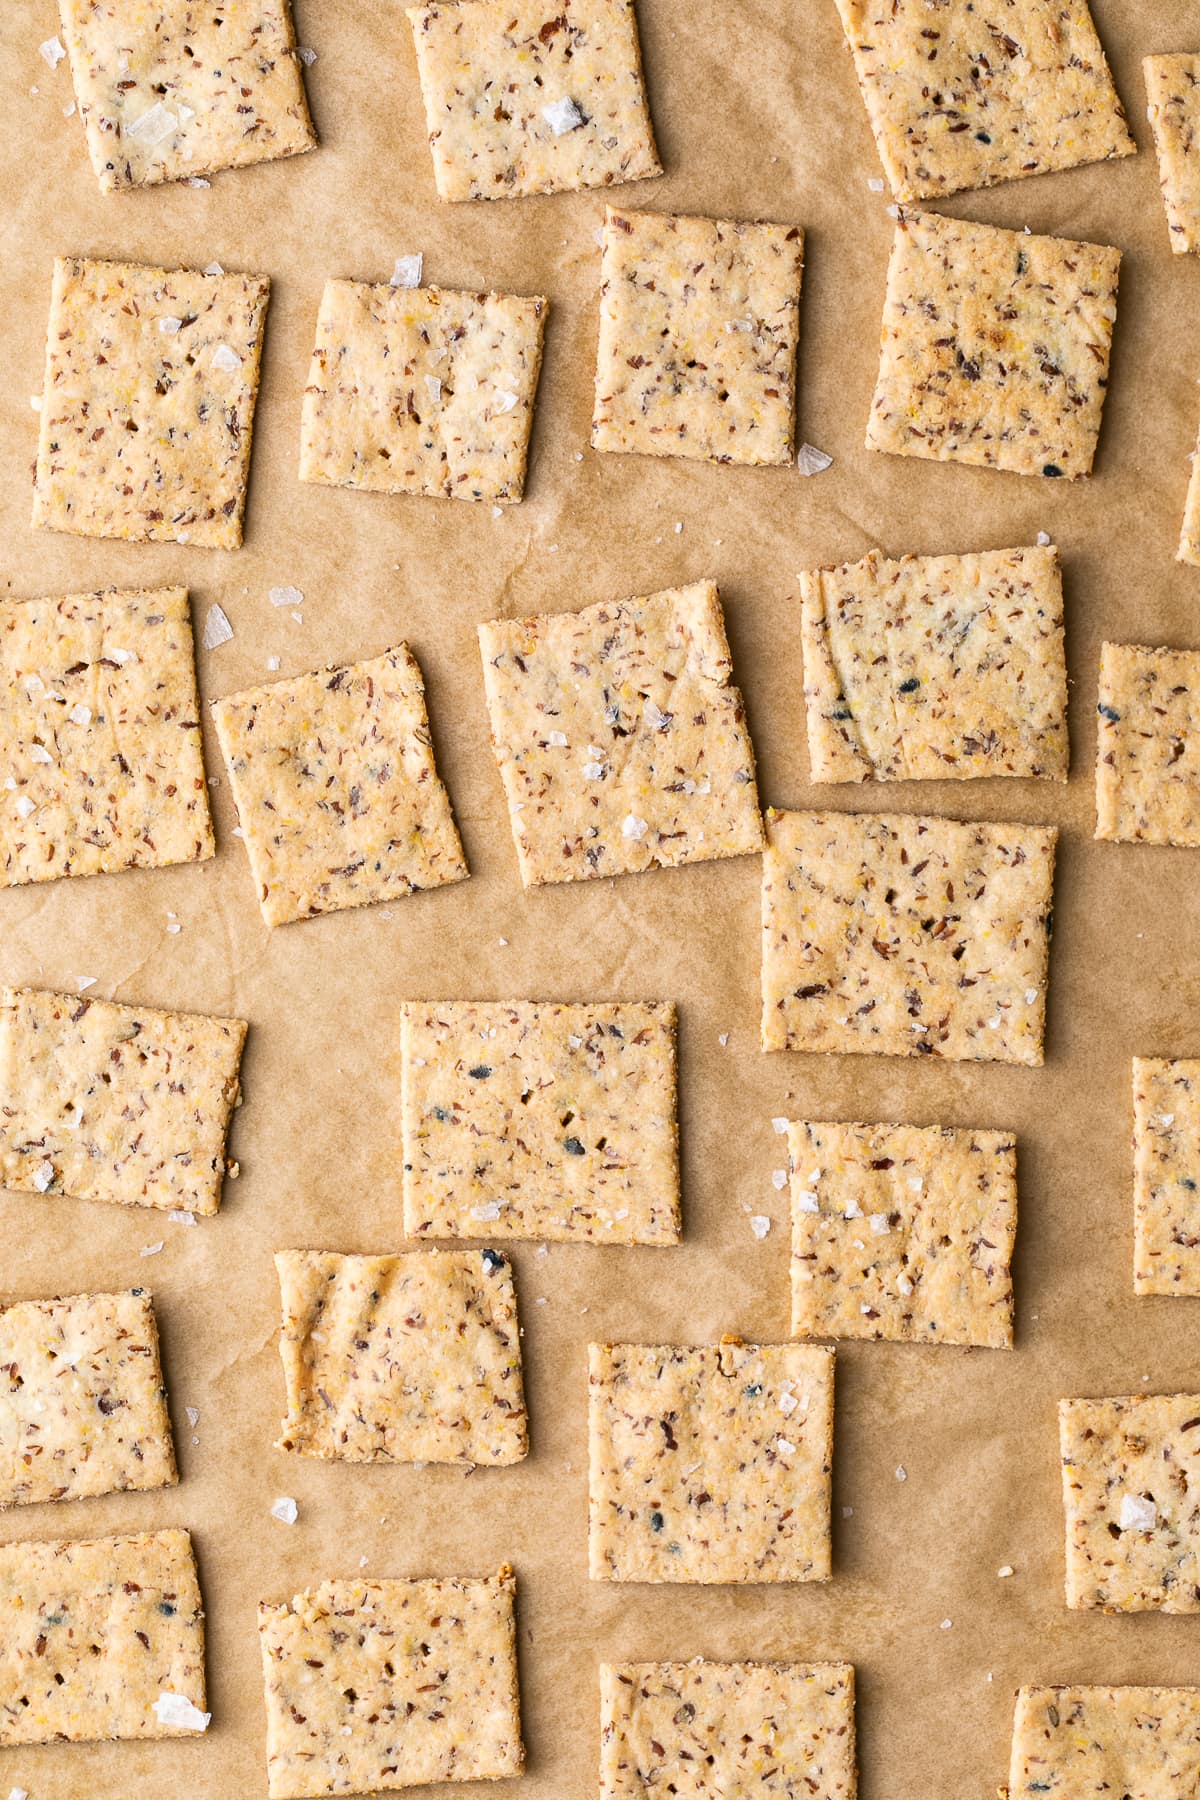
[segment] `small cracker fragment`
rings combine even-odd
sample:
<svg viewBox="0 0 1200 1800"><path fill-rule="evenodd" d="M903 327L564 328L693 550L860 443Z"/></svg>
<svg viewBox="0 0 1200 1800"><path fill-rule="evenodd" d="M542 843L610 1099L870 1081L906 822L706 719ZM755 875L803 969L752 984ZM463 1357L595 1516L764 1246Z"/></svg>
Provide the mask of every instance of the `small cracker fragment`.
<svg viewBox="0 0 1200 1800"><path fill-rule="evenodd" d="M732 665L716 583L705 582L568 613L497 621L478 627L491 729L524 885L608 876L756 852L763 842L751 748L741 695L732 682Z"/></svg>
<svg viewBox="0 0 1200 1800"><path fill-rule="evenodd" d="M226 1135L239 1092L239 1066L247 1025L241 1020L153 1010L84 997L0 986L0 1187L207 1215L219 1210Z"/></svg>
<svg viewBox="0 0 1200 1800"><path fill-rule="evenodd" d="M1134 1288L1136 1293L1200 1295L1200 1061L1133 1058Z"/></svg>
<svg viewBox="0 0 1200 1800"><path fill-rule="evenodd" d="M602 234L600 325L591 441L596 450L757 465L790 463L793 452L799 305L803 264L803 232L798 226L619 211L608 207Z"/></svg>
<svg viewBox="0 0 1200 1800"><path fill-rule="evenodd" d="M1180 538L1176 553L1176 561L1200 567L1200 441L1197 448L1189 457L1189 475Z"/></svg>
<svg viewBox="0 0 1200 1800"><path fill-rule="evenodd" d="M825 1581L831 1574L830 1483L832 1454L834 1353L830 1348L795 1345L752 1346L728 1339L716 1345L687 1348L596 1344L589 1346L589 1572L592 1579L625 1582L748 1583Z"/></svg>
<svg viewBox="0 0 1200 1800"><path fill-rule="evenodd" d="M800 575L808 740L814 782L1024 776L1066 780L1068 764L1062 582L1057 550L1052 546L889 561L873 550L859 563L808 571Z"/></svg>
<svg viewBox="0 0 1200 1800"><path fill-rule="evenodd" d="M1154 138L1161 187L1172 253L1181 254L1200 252L1200 53L1146 55L1142 64L1148 102L1148 116Z"/></svg>
<svg viewBox="0 0 1200 1800"><path fill-rule="evenodd" d="M87 1540L14 1542L0 1548L0 1745L174 1737L183 1734L155 1712L161 1694L176 1694L203 1713L205 1700L203 1612L190 1536L185 1530L169 1529L152 1533Z"/></svg>
<svg viewBox="0 0 1200 1800"><path fill-rule="evenodd" d="M408 1236L541 1239L624 1244L676 1244L680 1236L675 1006L667 1003L450 1002L404 1002L401 1011L404 1225Z"/></svg>
<svg viewBox="0 0 1200 1800"><path fill-rule="evenodd" d="M311 1797L388 1790L436 1782L493 1779L521 1774L525 1762L520 1730L514 1619L515 1579L508 1568L487 1579L363 1580L328 1581L282 1605L260 1604L258 1618L266 1695L268 1792L272 1800L307 1800Z"/></svg>
<svg viewBox="0 0 1200 1800"><path fill-rule="evenodd" d="M998 468L1021 474L1079 479L1091 474L1107 382L1121 252L1110 247L1017 232L938 215L900 212L889 263L879 372L866 437L867 448L900 455Z"/></svg>
<svg viewBox="0 0 1200 1800"><path fill-rule="evenodd" d="M640 1800L660 1794L681 1800L712 1800L712 1796L766 1796L778 1800L854 1800L857 1793L854 1666L844 1663L721 1663L696 1659L691 1662L600 1664L601 1721L600 1800Z"/></svg>
<svg viewBox="0 0 1200 1800"><path fill-rule="evenodd" d="M522 498L547 303L544 298L331 280L325 283L301 417L300 480L378 492L514 502Z"/></svg>
<svg viewBox="0 0 1200 1800"><path fill-rule="evenodd" d="M1188 846L1200 845L1200 652L1106 643L1101 644L1096 775L1097 839Z"/></svg>
<svg viewBox="0 0 1200 1800"><path fill-rule="evenodd" d="M1049 1792L1058 1800L1091 1800L1102 1795L1127 1796L1129 1800L1200 1800L1200 1688L1037 1686L1017 1690L1008 1792L1009 1800L1032 1800Z"/></svg>
<svg viewBox="0 0 1200 1800"><path fill-rule="evenodd" d="M306 673L224 698L212 708L263 916L273 926L333 911L380 902L465 879L468 872L448 795L435 768L421 671L407 645L400 644L374 660Z"/></svg>
<svg viewBox="0 0 1200 1800"><path fill-rule="evenodd" d="M763 1049L923 1056L1042 1064L1056 828L1021 824L968 823L907 815L779 812L771 809L766 819L768 841L763 864Z"/></svg>

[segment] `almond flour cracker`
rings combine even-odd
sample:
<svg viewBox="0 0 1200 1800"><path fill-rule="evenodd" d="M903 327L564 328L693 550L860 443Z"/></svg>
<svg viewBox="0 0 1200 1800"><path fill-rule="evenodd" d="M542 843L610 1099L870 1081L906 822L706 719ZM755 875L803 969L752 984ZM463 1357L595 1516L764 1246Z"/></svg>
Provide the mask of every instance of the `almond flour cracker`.
<svg viewBox="0 0 1200 1800"><path fill-rule="evenodd" d="M1148 116L1153 134L1171 248L1176 255L1200 251L1200 54L1146 55L1142 65L1148 100Z"/></svg>
<svg viewBox="0 0 1200 1800"><path fill-rule="evenodd" d="M1200 1688L1044 1686L1018 1689L1007 1800L1034 1800L1049 1793L1057 1800L1090 1800L1109 1795L1114 1800L1200 1800Z"/></svg>
<svg viewBox="0 0 1200 1800"><path fill-rule="evenodd" d="M1176 561L1200 567L1200 442L1196 449L1189 457L1189 477L1179 543L1176 552Z"/></svg>
<svg viewBox="0 0 1200 1800"><path fill-rule="evenodd" d="M1200 1061L1134 1058L1132 1067L1134 1114L1133 1143L1134 1183L1134 1285L1135 1293L1200 1295Z"/></svg>
<svg viewBox="0 0 1200 1800"><path fill-rule="evenodd" d="M1107 643L1102 644L1099 683L1096 783L1096 839L1189 846L1200 845L1200 732L1197 728L1200 705L1200 652Z"/></svg>

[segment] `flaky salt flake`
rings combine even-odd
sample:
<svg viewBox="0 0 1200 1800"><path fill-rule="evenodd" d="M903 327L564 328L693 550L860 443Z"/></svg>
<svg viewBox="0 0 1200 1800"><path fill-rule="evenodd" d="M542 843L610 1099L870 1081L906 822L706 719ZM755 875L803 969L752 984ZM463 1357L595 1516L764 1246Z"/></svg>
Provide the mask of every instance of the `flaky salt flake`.
<svg viewBox="0 0 1200 1800"><path fill-rule="evenodd" d="M304 593L296 587L291 585L272 586L268 593L270 604L274 607L280 608L301 606L304 602Z"/></svg>
<svg viewBox="0 0 1200 1800"><path fill-rule="evenodd" d="M93 715L89 707L81 703L77 703L69 710L68 717L71 722L81 727L85 727L90 724Z"/></svg>
<svg viewBox="0 0 1200 1800"><path fill-rule="evenodd" d="M781 1395L778 1402L779 1409L787 1416L796 1410L799 1404L794 1394L789 1391L785 1391Z"/></svg>
<svg viewBox="0 0 1200 1800"><path fill-rule="evenodd" d="M21 819L28 819L37 810L35 802L26 795L21 795L15 803L15 811Z"/></svg>
<svg viewBox="0 0 1200 1800"><path fill-rule="evenodd" d="M637 841L641 840L648 829L648 823L644 818L631 813L623 820L621 829L623 837Z"/></svg>
<svg viewBox="0 0 1200 1800"><path fill-rule="evenodd" d="M1035 988L1030 988L1025 991L1025 1000L1026 1004L1032 1006L1038 1000L1038 990Z"/></svg>
<svg viewBox="0 0 1200 1800"><path fill-rule="evenodd" d="M153 1703L153 1709L160 1724L198 1731L207 1730L212 1714L200 1710L184 1696L164 1690Z"/></svg>
<svg viewBox="0 0 1200 1800"><path fill-rule="evenodd" d="M492 1222L500 1218L501 1212L501 1203L493 1201L470 1208L470 1215L472 1219L482 1222Z"/></svg>
<svg viewBox="0 0 1200 1800"><path fill-rule="evenodd" d="M857 1201L852 1199L847 1202L844 1212L844 1216L847 1220L862 1217L862 1210Z"/></svg>
<svg viewBox="0 0 1200 1800"><path fill-rule="evenodd" d="M557 730L552 730L547 735L547 745L553 747L568 747L568 739L565 733Z"/></svg>
<svg viewBox="0 0 1200 1800"><path fill-rule="evenodd" d="M782 1191L787 1184L788 1177L786 1169L774 1169L771 1174L772 1184L777 1191Z"/></svg>
<svg viewBox="0 0 1200 1800"><path fill-rule="evenodd" d="M222 342L216 346L211 359L211 366L223 372L232 373L241 367L241 359L233 349L226 343Z"/></svg>
<svg viewBox="0 0 1200 1800"><path fill-rule="evenodd" d="M603 778L605 772L604 765L598 761L589 761L583 765L582 773L585 779L596 780Z"/></svg>
<svg viewBox="0 0 1200 1800"><path fill-rule="evenodd" d="M187 1406L185 1410L189 1425L194 1429L200 1418L200 1410L192 1406Z"/></svg>
<svg viewBox="0 0 1200 1800"><path fill-rule="evenodd" d="M430 404L436 404L440 402L442 397L442 382L439 376L427 374L424 378L424 383Z"/></svg>
<svg viewBox="0 0 1200 1800"><path fill-rule="evenodd" d="M420 286L423 268L423 253L401 255L396 259L390 282L391 287L415 289Z"/></svg>
<svg viewBox="0 0 1200 1800"><path fill-rule="evenodd" d="M219 262L214 260L204 267L203 273L210 276L222 276L225 272L223 266Z"/></svg>
<svg viewBox="0 0 1200 1800"><path fill-rule="evenodd" d="M1156 1504L1153 1499L1142 1495L1126 1493L1122 1497L1118 1522L1121 1530L1148 1531L1154 1529L1158 1516Z"/></svg>
<svg viewBox="0 0 1200 1800"><path fill-rule="evenodd" d="M871 192L880 193L884 191L885 184L883 179L879 177L871 177L867 179L867 187Z"/></svg>
<svg viewBox="0 0 1200 1800"><path fill-rule="evenodd" d="M67 53L59 40L56 36L42 42L39 46L39 53L50 68L54 69Z"/></svg>
<svg viewBox="0 0 1200 1800"><path fill-rule="evenodd" d="M23 1788L14 1786L10 1791L8 1800L29 1800L29 1791Z"/></svg>
<svg viewBox="0 0 1200 1800"><path fill-rule="evenodd" d="M730 1034L727 1032L723 1032L718 1035L718 1042L721 1047L726 1047L729 1042Z"/></svg>
<svg viewBox="0 0 1200 1800"><path fill-rule="evenodd" d="M905 1482L907 1479L907 1472L903 1465L898 1465L895 1471L895 1477L898 1482Z"/></svg>
<svg viewBox="0 0 1200 1800"><path fill-rule="evenodd" d="M891 1234L891 1225L888 1213L881 1212L868 1215L868 1223L873 1234L879 1236Z"/></svg>
<svg viewBox="0 0 1200 1800"><path fill-rule="evenodd" d="M1050 535L1044 531L1039 531L1036 538L1036 542L1039 547L1049 547L1052 542Z"/></svg>
<svg viewBox="0 0 1200 1800"><path fill-rule="evenodd" d="M48 751L40 744L35 743L30 746L28 754L30 761L36 764L51 764L53 759Z"/></svg>
<svg viewBox="0 0 1200 1800"><path fill-rule="evenodd" d="M274 1500L270 1509L271 1516L277 1520L288 1525L294 1524L298 1517L298 1506L294 1497L282 1496Z"/></svg>
<svg viewBox="0 0 1200 1800"><path fill-rule="evenodd" d="M30 395L30 402L31 409L38 412L42 411L43 401L43 395Z"/></svg>
<svg viewBox="0 0 1200 1800"><path fill-rule="evenodd" d="M749 1221L752 1232L756 1239L762 1240L767 1236L771 1228L772 1221L767 1215L752 1215Z"/></svg>
<svg viewBox="0 0 1200 1800"><path fill-rule="evenodd" d="M164 1243L162 1239L153 1243L147 1244L141 1247L139 1254L144 1257L156 1255L160 1253L164 1247Z"/></svg>
<svg viewBox="0 0 1200 1800"><path fill-rule="evenodd" d="M107 654L108 658L122 667L131 661L138 661L137 656L135 652L123 649L108 649Z"/></svg>
<svg viewBox="0 0 1200 1800"><path fill-rule="evenodd" d="M813 476L826 470L832 465L833 457L806 442L799 447L796 459L797 467L802 475Z"/></svg>
<svg viewBox="0 0 1200 1800"><path fill-rule="evenodd" d="M676 521L674 525L674 532L677 534L681 534L683 530L683 521Z"/></svg>
<svg viewBox="0 0 1200 1800"><path fill-rule="evenodd" d="M941 1622L940 1629L944 1630L948 1630L952 1628L952 1621L950 1618L946 1618Z"/></svg>
<svg viewBox="0 0 1200 1800"><path fill-rule="evenodd" d="M997 1573L998 1579L1006 1579L1012 1577L1015 1572L1011 1565L1003 1565L998 1569Z"/></svg>
<svg viewBox="0 0 1200 1800"><path fill-rule="evenodd" d="M777 1134L782 1135L786 1133L789 1122L786 1117L779 1116L771 1118L771 1123L774 1130Z"/></svg>
<svg viewBox="0 0 1200 1800"><path fill-rule="evenodd" d="M564 135L585 123L585 116L574 100L568 97L549 103L541 108L542 116L556 137Z"/></svg>
<svg viewBox="0 0 1200 1800"><path fill-rule="evenodd" d="M178 116L159 101L133 121L124 126L124 135L153 148L177 131L180 122Z"/></svg>
<svg viewBox="0 0 1200 1800"><path fill-rule="evenodd" d="M209 609L206 619L201 642L204 649L212 650L232 640L234 635L233 629L227 616L219 604L214 603Z"/></svg>
<svg viewBox="0 0 1200 1800"><path fill-rule="evenodd" d="M800 1189L795 1191L793 1198L797 1210L815 1215L819 1209L818 1195L814 1190Z"/></svg>
<svg viewBox="0 0 1200 1800"><path fill-rule="evenodd" d="M511 412L518 405L518 396L510 391L501 389L496 392L493 405L493 411L503 414Z"/></svg>
<svg viewBox="0 0 1200 1800"><path fill-rule="evenodd" d="M306 67L310 67L316 62L318 53L315 49L308 46L298 46L296 54Z"/></svg>
<svg viewBox="0 0 1200 1800"><path fill-rule="evenodd" d="M207 179L203 177L193 177L188 179L187 184L190 188L197 189L209 189L212 183Z"/></svg>
<svg viewBox="0 0 1200 1800"><path fill-rule="evenodd" d="M901 1273L897 1277L896 1285L898 1290L903 1296L908 1297L913 1293L913 1283L905 1274Z"/></svg>
<svg viewBox="0 0 1200 1800"><path fill-rule="evenodd" d="M53 1164L49 1160L44 1160L33 1173L33 1183L38 1192L45 1193L51 1186L55 1178L55 1172Z"/></svg>
<svg viewBox="0 0 1200 1800"><path fill-rule="evenodd" d="M785 1455L789 1455L794 1453L795 1447L791 1442L780 1435L776 1440L776 1447L779 1452Z"/></svg>
<svg viewBox="0 0 1200 1800"><path fill-rule="evenodd" d="M196 1217L190 1210L180 1209L171 1209L167 1215L171 1222L187 1226L196 1226Z"/></svg>

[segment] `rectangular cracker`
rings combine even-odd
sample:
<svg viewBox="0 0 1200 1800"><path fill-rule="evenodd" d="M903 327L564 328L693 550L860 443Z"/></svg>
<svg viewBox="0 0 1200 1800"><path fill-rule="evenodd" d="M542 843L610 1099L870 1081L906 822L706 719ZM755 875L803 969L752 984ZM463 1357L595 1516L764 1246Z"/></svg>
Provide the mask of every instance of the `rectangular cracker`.
<svg viewBox="0 0 1200 1800"><path fill-rule="evenodd" d="M814 782L1025 776L1067 780L1068 758L1062 583L1057 550L1051 545L949 556L885 559L876 551L854 564L810 570L800 575L808 744Z"/></svg>
<svg viewBox="0 0 1200 1800"><path fill-rule="evenodd" d="M825 1347L789 1345L752 1346L725 1338L720 1344L689 1348L592 1344L589 1349L589 1574L594 1581L710 1584L827 1581L831 1572L830 1506L834 1351Z"/></svg>
<svg viewBox="0 0 1200 1800"><path fill-rule="evenodd" d="M1179 255L1200 251L1200 53L1146 55L1142 64L1161 187L1172 252Z"/></svg>
<svg viewBox="0 0 1200 1800"><path fill-rule="evenodd" d="M190 615L186 588L172 588L0 601L0 887L117 870L207 860L214 852L199 722Z"/></svg>
<svg viewBox="0 0 1200 1800"><path fill-rule="evenodd" d="M940 1056L957 1060L991 1060L1037 1065L1042 1063L1056 828L1021 824L968 823L898 814L792 813L769 810L763 869L763 1048L827 1053Z"/></svg>
<svg viewBox="0 0 1200 1800"><path fill-rule="evenodd" d="M266 277L155 268L78 258L57 258L54 272L41 407L32 522L38 528L104 538L174 542L229 549L240 545L269 281Z"/></svg>
<svg viewBox="0 0 1200 1800"><path fill-rule="evenodd" d="M272 926L329 912L383 901L465 879L468 872L448 795L435 767L421 670L407 645L402 644L371 660L303 674L227 697L212 708L263 916Z"/></svg>
<svg viewBox="0 0 1200 1800"><path fill-rule="evenodd" d="M1089 1800L1104 1795L1131 1800L1200 1800L1200 1689L1193 1688L1074 1686L1021 1687L1016 1699L1008 1800L1032 1800L1049 1793L1057 1800Z"/></svg>
<svg viewBox="0 0 1200 1800"><path fill-rule="evenodd" d="M1175 650L1104 642L1101 648L1098 708L1096 781L1096 839L1188 846L1200 845L1200 650Z"/></svg>
<svg viewBox="0 0 1200 1800"><path fill-rule="evenodd" d="M283 1307L280 1351L284 1367L288 1409L276 1447L319 1459L353 1462L424 1462L508 1466L526 1457L528 1444L515 1293L511 1267L496 1251L423 1251L373 1257L296 1249L275 1254Z"/></svg>
<svg viewBox="0 0 1200 1800"><path fill-rule="evenodd" d="M1189 476L1179 542L1175 560L1200 567L1200 442L1196 449L1189 457Z"/></svg>
<svg viewBox="0 0 1200 1800"><path fill-rule="evenodd" d="M0 1745L175 1737L206 1728L203 1611L190 1537L185 1530L168 1529L150 1533L88 1540L16 1542L0 1547ZM171 1722L182 1701L197 1710L187 1725ZM178 1697L175 1709L163 1696Z"/></svg>
<svg viewBox="0 0 1200 1800"><path fill-rule="evenodd" d="M0 1506L73 1499L127 1490L147 1490L176 1484L177 1475L151 1295L139 1289L19 1302L0 1310Z"/></svg>
<svg viewBox="0 0 1200 1800"><path fill-rule="evenodd" d="M732 681L732 665L717 585L705 582L568 613L496 621L478 627L492 740L503 783L524 886L605 876L756 852L763 842L753 758L741 694Z"/></svg>
<svg viewBox="0 0 1200 1800"><path fill-rule="evenodd" d="M407 1236L521 1238L625 1244L671 1244L680 1239L675 1006L671 1003L409 1002L401 1007L404 1223Z"/></svg>
<svg viewBox="0 0 1200 1800"><path fill-rule="evenodd" d="M225 1141L232 1112L239 1099L239 1065L247 1026L242 1020L159 1011L84 997L0 986L0 1187L207 1215L218 1211L225 1167Z"/></svg>
<svg viewBox="0 0 1200 1800"><path fill-rule="evenodd" d="M548 301L542 298L330 280L325 283L301 417L300 480L377 492L516 502L522 497Z"/></svg>
<svg viewBox="0 0 1200 1800"><path fill-rule="evenodd" d="M569 10L556 15L538 0L440 0L437 4L409 7L437 190L443 201L483 200L604 186L661 175L646 98L633 0L573 0Z"/></svg>
<svg viewBox="0 0 1200 1800"><path fill-rule="evenodd" d="M259 1629L266 1694L268 1793L275 1800L397 1789L440 1781L483 1780L519 1775L523 1769L514 1624L515 1580L509 1568L487 1579L365 1580L328 1581L282 1605L259 1605Z"/></svg>
<svg viewBox="0 0 1200 1800"><path fill-rule="evenodd" d="M1034 235L926 213L900 212L896 224L883 314L879 373L866 435L866 447L886 453L997 468L1021 474L1080 479L1091 474L1106 390L1121 252L1111 247Z"/></svg>
<svg viewBox="0 0 1200 1800"><path fill-rule="evenodd" d="M903 1125L790 1122L787 1131L792 1227L791 1284L793 1337L861 1338L1010 1348L1013 1340L1012 1254L1017 1220L1016 1157L1011 1133Z"/></svg>
<svg viewBox="0 0 1200 1800"><path fill-rule="evenodd" d="M1200 1061L1133 1058L1132 1068L1134 1113L1133 1140L1134 1192L1134 1288L1136 1293L1200 1295Z"/></svg>
<svg viewBox="0 0 1200 1800"><path fill-rule="evenodd" d="M857 1793L854 1666L846 1663L717 1663L697 1658L691 1662L600 1664L601 1738L600 1800L639 1800L660 1792L674 1800L710 1800L717 1795L763 1796L775 1800L854 1800Z"/></svg>
<svg viewBox="0 0 1200 1800"><path fill-rule="evenodd" d="M797 349L804 240L799 226L620 211L608 207L602 234L600 323L591 442L596 450L757 465L789 463L793 455Z"/></svg>

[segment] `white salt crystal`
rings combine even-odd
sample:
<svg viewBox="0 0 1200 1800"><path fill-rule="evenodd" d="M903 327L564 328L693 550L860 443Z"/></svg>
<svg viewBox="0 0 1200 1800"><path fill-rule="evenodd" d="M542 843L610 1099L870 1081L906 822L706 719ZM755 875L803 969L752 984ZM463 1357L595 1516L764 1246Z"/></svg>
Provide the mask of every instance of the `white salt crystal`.
<svg viewBox="0 0 1200 1800"><path fill-rule="evenodd" d="M549 103L541 108L543 119L547 122L555 136L561 136L577 128L585 122L584 115L573 99L565 98Z"/></svg>
<svg viewBox="0 0 1200 1800"><path fill-rule="evenodd" d="M200 1710L184 1696L164 1690L153 1703L153 1709L160 1724L204 1732L210 1722L211 1714Z"/></svg>
<svg viewBox="0 0 1200 1800"><path fill-rule="evenodd" d="M270 1509L272 1517L290 1526L298 1520L298 1508L296 1500L291 1497L283 1496L275 1499Z"/></svg>
<svg viewBox="0 0 1200 1800"><path fill-rule="evenodd" d="M202 647L210 650L220 646L232 639L234 635L232 627L226 614L218 604L214 604L209 608L202 636Z"/></svg>
<svg viewBox="0 0 1200 1800"><path fill-rule="evenodd" d="M417 288L421 284L423 264L423 253L400 256L396 259L390 285L399 288Z"/></svg>

